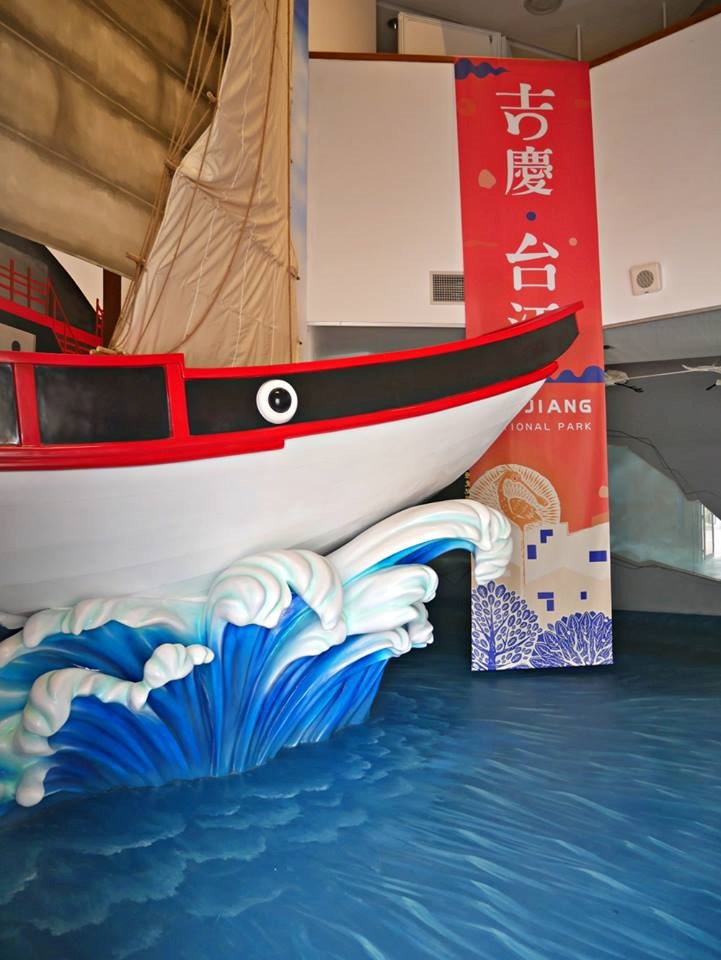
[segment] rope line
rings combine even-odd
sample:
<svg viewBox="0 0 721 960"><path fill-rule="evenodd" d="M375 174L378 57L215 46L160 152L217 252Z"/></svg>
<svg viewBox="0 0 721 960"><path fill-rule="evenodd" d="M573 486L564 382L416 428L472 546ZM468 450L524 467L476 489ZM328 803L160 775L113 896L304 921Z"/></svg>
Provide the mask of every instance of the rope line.
<svg viewBox="0 0 721 960"><path fill-rule="evenodd" d="M287 215L286 219L287 241L287 259L288 345L288 359L292 362L297 359L296 338L294 319L294 310L293 285L291 220L292 208L292 185L291 168L292 146L292 127L291 118L293 86L293 3L289 0L287 7L287 38L286 60L288 75L286 102L287 174L286 186L287 190Z"/></svg>

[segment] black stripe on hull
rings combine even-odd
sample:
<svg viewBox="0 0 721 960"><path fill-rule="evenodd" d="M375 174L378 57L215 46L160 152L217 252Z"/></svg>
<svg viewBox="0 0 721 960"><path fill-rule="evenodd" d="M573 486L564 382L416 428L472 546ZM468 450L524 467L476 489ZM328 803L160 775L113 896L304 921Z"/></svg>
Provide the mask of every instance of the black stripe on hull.
<svg viewBox="0 0 721 960"><path fill-rule="evenodd" d="M533 373L558 359L577 337L576 317L572 314L551 324L518 336L461 350L410 359L316 371L282 374L282 378L292 385L298 394L299 406L290 423L314 422L350 417L416 405L492 386ZM254 377L188 379L186 386L190 432L195 436L268 428L269 424L256 409L256 393L269 376Z"/></svg>

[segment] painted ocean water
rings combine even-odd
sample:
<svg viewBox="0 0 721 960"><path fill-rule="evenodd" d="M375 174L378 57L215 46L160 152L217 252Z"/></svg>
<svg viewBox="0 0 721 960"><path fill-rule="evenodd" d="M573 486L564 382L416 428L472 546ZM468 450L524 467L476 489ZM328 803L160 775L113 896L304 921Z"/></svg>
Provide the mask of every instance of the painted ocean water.
<svg viewBox="0 0 721 960"><path fill-rule="evenodd" d="M95 958L254 960L321 958L389 960L460 958L709 960L721 956L721 780L719 710L721 643L713 625L621 614L615 623L616 666L581 670L470 674L467 618L462 603L453 614L441 595L431 613L437 624L436 643L390 663L368 722L339 731L328 741L283 751L269 764L241 775L110 793L38 810L34 818L0 828L0 955L6 960L89 960Z"/></svg>

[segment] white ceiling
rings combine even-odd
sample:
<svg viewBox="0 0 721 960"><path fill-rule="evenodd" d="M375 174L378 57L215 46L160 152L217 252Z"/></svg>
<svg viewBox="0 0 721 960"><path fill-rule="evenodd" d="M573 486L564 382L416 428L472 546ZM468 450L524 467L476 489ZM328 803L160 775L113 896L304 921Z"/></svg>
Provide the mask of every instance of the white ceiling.
<svg viewBox="0 0 721 960"><path fill-rule="evenodd" d="M512 39L540 46L567 56L576 56L576 27L579 23L582 29L583 59L591 60L663 29L663 5L661 0L564 0L559 10L548 15L532 15L524 9L523 0L409 0L405 3L401 1L397 6L431 16L500 32ZM693 14L700 4L700 0L666 0L668 25L672 24ZM379 34L392 14L388 8L393 4L383 1L378 10Z"/></svg>

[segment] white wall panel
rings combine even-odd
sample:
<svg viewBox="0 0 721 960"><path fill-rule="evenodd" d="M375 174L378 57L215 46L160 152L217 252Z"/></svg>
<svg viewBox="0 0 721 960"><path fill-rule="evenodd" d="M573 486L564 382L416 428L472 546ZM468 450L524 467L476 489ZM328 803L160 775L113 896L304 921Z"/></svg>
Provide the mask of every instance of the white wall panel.
<svg viewBox="0 0 721 960"><path fill-rule="evenodd" d="M463 323L463 306L434 306L429 303L429 273L433 270L462 271L462 255L453 79L451 66L444 64L315 60L311 66L309 210L309 318L314 324L451 325ZM721 306L720 238L721 180L717 172L721 146L721 56L721 16L714 17L591 70L604 323L611 324L707 310ZM663 289L657 293L633 297L628 270L632 265L652 261L662 264Z"/></svg>
<svg viewBox="0 0 721 960"><path fill-rule="evenodd" d="M430 271L463 271L453 67L446 63L312 60L310 70L308 213L308 315L310 324L362 324L428 326L464 325L464 304L434 305L430 302Z"/></svg>
<svg viewBox="0 0 721 960"><path fill-rule="evenodd" d="M604 322L610 324L708 309L721 305L720 237L721 179L718 172L721 152L721 16L716 16L594 68L591 72ZM628 270L632 265L658 260L662 268L663 290L654 294L632 296Z"/></svg>

